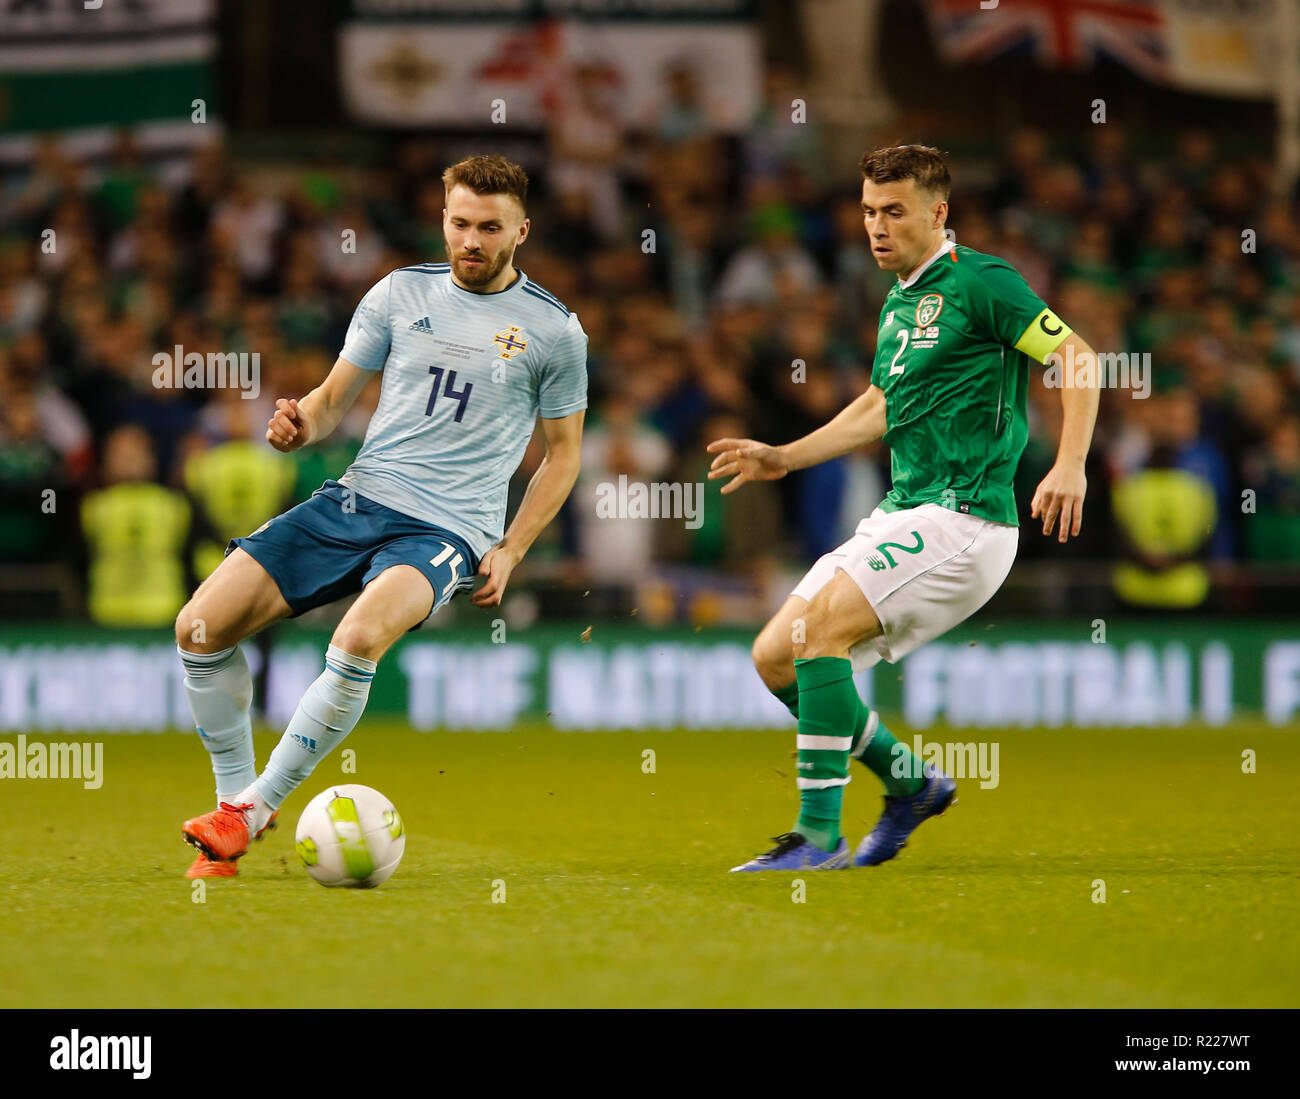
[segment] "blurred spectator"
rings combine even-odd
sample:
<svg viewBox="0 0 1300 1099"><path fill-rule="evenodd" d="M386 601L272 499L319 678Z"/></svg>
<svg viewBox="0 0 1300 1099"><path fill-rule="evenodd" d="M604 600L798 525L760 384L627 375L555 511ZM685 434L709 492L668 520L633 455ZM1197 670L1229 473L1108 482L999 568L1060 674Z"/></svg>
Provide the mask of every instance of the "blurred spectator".
<svg viewBox="0 0 1300 1099"><path fill-rule="evenodd" d="M1212 137L1205 129L1189 128L1179 135L1176 156L1172 172L1173 179L1193 196L1194 201L1202 201L1214 168L1216 157L1215 143Z"/></svg>
<svg viewBox="0 0 1300 1099"><path fill-rule="evenodd" d="M690 447L683 448L671 474L675 483L697 486L700 509L694 528L679 522L659 524L661 557L699 568L737 574L759 584L776 562L775 548L781 540L780 496L775 484L761 483L746 486L746 491L722 496L723 481L709 481L707 475L713 457L704 450L708 443L719 438L745 438L751 433L744 421L733 413L715 410L701 419Z"/></svg>
<svg viewBox="0 0 1300 1099"><path fill-rule="evenodd" d="M1044 171L1048 162L1048 146L1046 138L1042 131L1032 127L1019 127L1009 134L1005 154L1001 161L999 177L991 195L993 203L998 208L1012 207L1027 199L1032 181Z"/></svg>
<svg viewBox="0 0 1300 1099"><path fill-rule="evenodd" d="M65 531L58 507L69 508L63 459L43 435L37 399L33 390L7 390L0 404L0 560L7 562L43 563L64 555L60 540Z"/></svg>
<svg viewBox="0 0 1300 1099"><path fill-rule="evenodd" d="M579 549L587 576L594 582L638 582L652 570L655 526L648 515L632 515L630 492L650 492L650 483L663 480L673 460L668 440L639 416L636 404L626 391L610 393L595 420L584 432L582 466L574 496Z"/></svg>
<svg viewBox="0 0 1300 1099"><path fill-rule="evenodd" d="M42 439L58 454L61 464L60 474L70 481L80 480L89 472L93 459L90 431L80 409L54 384L58 373L50 362L46 341L37 330L28 330L17 339L9 353L7 367L4 356L0 354L0 366L5 375L4 393L7 400L28 399Z"/></svg>
<svg viewBox="0 0 1300 1099"><path fill-rule="evenodd" d="M656 138L668 145L691 144L712 138L714 127L701 95L698 78L692 65L680 62L669 65L665 73L667 101L659 107L656 129Z"/></svg>
<svg viewBox="0 0 1300 1099"><path fill-rule="evenodd" d="M148 182L134 137L128 129L116 134L110 167L103 177L95 193L96 204L106 228L112 233L130 224L136 216L139 196Z"/></svg>
<svg viewBox="0 0 1300 1099"><path fill-rule="evenodd" d="M268 280L272 273L275 257L274 242L283 222L283 213L280 203L270 197L256 194L247 176L236 175L232 189L215 206L209 228L214 253L220 257L233 259L244 279L255 284Z"/></svg>
<svg viewBox="0 0 1300 1099"><path fill-rule="evenodd" d="M1114 261L1110 226L1104 218L1093 215L1079 223L1066 252L1066 257L1061 269L1061 277L1088 283L1104 291L1115 291L1122 287L1122 279L1118 266Z"/></svg>
<svg viewBox="0 0 1300 1099"><path fill-rule="evenodd" d="M1250 559L1262 562L1300 562L1300 418L1288 414L1270 430L1265 444L1248 456L1246 480L1249 488L1254 494L1253 507L1243 518L1247 553Z"/></svg>
<svg viewBox="0 0 1300 1099"><path fill-rule="evenodd" d="M157 471L150 437L144 429L130 425L116 428L105 442L103 462L103 487L88 494L81 505L82 528L89 551L88 605L91 618L102 626L162 627L171 624L191 590L185 552L191 526L191 509L183 494L154 483Z"/></svg>
<svg viewBox="0 0 1300 1099"><path fill-rule="evenodd" d="M17 243L5 245L0 241L0 347L5 345L28 331L40 325L49 302L50 292L47 284L35 276L32 263L33 256L30 250Z"/></svg>
<svg viewBox="0 0 1300 1099"><path fill-rule="evenodd" d="M1084 184L1089 195L1094 199L1108 186L1117 185L1132 188L1139 186L1139 176L1137 166L1133 159L1128 134L1122 123L1110 119L1106 124L1088 127L1087 150L1082 162Z"/></svg>
<svg viewBox="0 0 1300 1099"><path fill-rule="evenodd" d="M825 183L827 159L824 139L818 118L809 116L806 100L807 92L794 70L782 63L768 65L764 75L764 102L743 139L745 173L748 180L782 180L792 169L799 171L818 187ZM796 120L796 100L805 101L802 116Z"/></svg>
<svg viewBox="0 0 1300 1099"><path fill-rule="evenodd" d="M821 276L810 255L797 239L798 224L790 208L780 205L772 205L755 212L752 224L752 234L758 242L741 249L726 268L717 291L717 302L723 307L739 305L771 305L780 296L794 288L804 291L815 291L821 287Z"/></svg>
<svg viewBox="0 0 1300 1099"><path fill-rule="evenodd" d="M1114 567L1114 589L1121 600L1133 607L1164 610L1191 609L1205 603L1209 590L1209 572L1203 561L1217 518L1213 487L1204 477L1174 467L1174 448L1162 444L1154 450L1145 468L1119 479L1114 488L1113 503L1124 559Z"/></svg>
<svg viewBox="0 0 1300 1099"><path fill-rule="evenodd" d="M1055 162L1031 176L1027 200L1013 208L1020 211L1024 228L1034 247L1053 261L1060 261L1068 254L1070 242L1076 230L1076 222L1084 207L1085 198L1082 177L1078 169L1067 163Z"/></svg>
<svg viewBox="0 0 1300 1099"><path fill-rule="evenodd" d="M1220 560L1230 559L1234 550L1234 530L1227 518L1234 505L1231 476L1223 456L1215 445L1204 438L1201 432L1199 409L1191 392L1181 387L1160 399L1155 439L1156 453L1164 454L1167 447L1171 467L1191 474L1201 479L1214 495L1216 520L1208 546L1210 557Z"/></svg>
<svg viewBox="0 0 1300 1099"><path fill-rule="evenodd" d="M184 466L184 481L195 508L195 522L198 533L193 549L192 570L199 581L212 573L222 560L229 540L248 534L283 511L290 502L296 479L294 463L289 456L244 438L235 438L211 447L201 445L191 449Z"/></svg>
<svg viewBox="0 0 1300 1099"><path fill-rule="evenodd" d="M659 239L656 254L660 264L659 282L667 291L674 311L688 329L699 332L708 322L712 295L726 263L725 217L706 192L685 190L674 187L666 190L663 203L667 224Z"/></svg>
<svg viewBox="0 0 1300 1099"><path fill-rule="evenodd" d="M277 328L286 348L320 347L329 339L333 314L330 301L319 281L316 259L311 251L300 251L289 264L284 273L284 285L276 312Z"/></svg>
<svg viewBox="0 0 1300 1099"><path fill-rule="evenodd" d="M1194 266L1195 258L1192 250L1187 221L1177 209L1171 206L1160 206L1155 210L1146 232L1130 276L1130 283L1140 291L1148 291L1154 288L1161 276L1170 271L1186 271Z"/></svg>
<svg viewBox="0 0 1300 1099"><path fill-rule="evenodd" d="M548 121L551 183L562 203L584 209L603 238L609 242L619 236L622 229L622 207L618 171L623 152L623 132L613 94L613 72L605 65L592 60L575 64L572 84L565 86Z"/></svg>

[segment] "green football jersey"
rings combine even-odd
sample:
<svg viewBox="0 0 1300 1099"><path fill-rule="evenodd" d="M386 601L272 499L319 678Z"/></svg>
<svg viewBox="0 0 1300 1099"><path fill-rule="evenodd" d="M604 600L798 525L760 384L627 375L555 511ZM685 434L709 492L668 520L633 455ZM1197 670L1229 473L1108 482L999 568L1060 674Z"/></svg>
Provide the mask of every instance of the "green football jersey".
<svg viewBox="0 0 1300 1099"><path fill-rule="evenodd" d="M1071 332L1006 261L950 242L907 280L896 282L883 303L871 382L885 392L887 428L883 440L890 446L893 487L880 506L887 511L933 503L1000 523L1018 525L1013 478L1028 435L1026 408L1029 358L1044 363Z"/></svg>

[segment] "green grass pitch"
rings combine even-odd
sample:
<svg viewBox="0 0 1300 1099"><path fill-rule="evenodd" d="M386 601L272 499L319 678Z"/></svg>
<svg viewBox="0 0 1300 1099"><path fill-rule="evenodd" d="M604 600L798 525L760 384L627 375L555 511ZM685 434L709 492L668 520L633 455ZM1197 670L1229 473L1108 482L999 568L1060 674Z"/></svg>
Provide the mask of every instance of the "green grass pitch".
<svg viewBox="0 0 1300 1099"><path fill-rule="evenodd" d="M1223 730L960 733L928 730L926 740L998 740L1001 784L990 791L967 779L951 812L922 826L900 858L880 868L829 873L727 875L794 820L792 733L560 733L531 727L504 734L416 734L399 725L364 720L344 746L356 750L356 774L343 775L335 752L286 806L284 825L245 857L239 879L207 881L205 903L195 903L180 823L210 804L208 759L194 735L104 736L104 786L91 792L74 780L0 781L0 1007L234 1006L235 989L249 990L258 1006L997 1006L1300 1006L1300 947L1294 932L1300 894L1300 801L1294 795L1300 748L1295 731L1242 723ZM405 861L387 885L372 891L324 890L296 866L292 833L300 808L331 781L371 784L395 800L408 827ZM851 844L860 839L880 809L878 783L855 763L844 814ZM1257 752L1257 774L1242 774L1242 751ZM276 737L259 734L258 758L264 761ZM644 749L655 750L655 773L642 772ZM1105 880L1106 903L1094 903L1094 879Z"/></svg>

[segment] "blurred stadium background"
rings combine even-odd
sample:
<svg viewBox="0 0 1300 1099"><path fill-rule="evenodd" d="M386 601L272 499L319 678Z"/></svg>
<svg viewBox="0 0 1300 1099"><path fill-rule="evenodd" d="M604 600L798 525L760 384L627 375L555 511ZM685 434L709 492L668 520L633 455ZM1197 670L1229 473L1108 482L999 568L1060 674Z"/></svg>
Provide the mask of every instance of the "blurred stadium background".
<svg viewBox="0 0 1300 1099"><path fill-rule="evenodd" d="M52 0L0 8L0 727L7 731L190 728L169 626L190 590L219 562L223 546L343 472L364 434L377 383L326 445L285 457L263 442L275 397L305 394L328 371L361 293L392 267L443 258L441 169L469 152L502 151L530 171L534 230L517 263L577 312L590 337L591 399L582 478L563 514L518 573L499 616L455 604L381 666L368 713L401 717L417 728L492 729L543 717L558 728L779 727L790 723L748 667L751 634L816 556L839 543L888 490L888 452L881 446L725 499L705 479L704 441L729 433L782 443L823 423L867 384L880 304L891 280L871 262L858 208L857 156L876 143L932 143L952 152L955 239L1008 260L1095 348L1150 365L1142 386L1105 392L1093 450L1083 536L1065 547L1043 538L1028 518L1029 495L1055 454L1060 400L1038 377L1031 394L1031 440L1021 465L1022 549L1007 586L967 629L863 680L863 690L916 727L1219 725L1249 713L1291 723L1300 696L1300 230L1297 218L1297 8L1290 0L1129 2L898 0L279 0L108 2L96 11ZM267 631L254 654L266 720L282 724L316 673L335 606ZM702 523L597 518L596 485L628 481L705 483ZM258 355L258 390L156 388L152 356L175 349ZM532 449L516 480L512 511L539 455Z"/></svg>

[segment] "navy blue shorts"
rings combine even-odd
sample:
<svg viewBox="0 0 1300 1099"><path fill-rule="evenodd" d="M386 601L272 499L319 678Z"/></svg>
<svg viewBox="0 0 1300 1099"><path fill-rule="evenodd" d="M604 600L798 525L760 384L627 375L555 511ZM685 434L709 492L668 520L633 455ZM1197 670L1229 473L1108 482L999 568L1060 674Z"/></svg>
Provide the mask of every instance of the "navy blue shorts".
<svg viewBox="0 0 1300 1099"><path fill-rule="evenodd" d="M295 616L360 591L368 582L392 565L409 564L427 577L435 593L430 616L461 590L471 586L479 563L461 536L387 507L329 480L306 501L273 519L248 536L232 539L226 549L227 556L236 546L248 552L271 576Z"/></svg>

